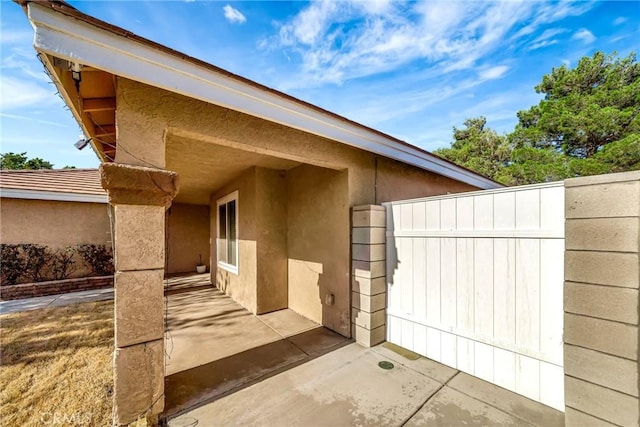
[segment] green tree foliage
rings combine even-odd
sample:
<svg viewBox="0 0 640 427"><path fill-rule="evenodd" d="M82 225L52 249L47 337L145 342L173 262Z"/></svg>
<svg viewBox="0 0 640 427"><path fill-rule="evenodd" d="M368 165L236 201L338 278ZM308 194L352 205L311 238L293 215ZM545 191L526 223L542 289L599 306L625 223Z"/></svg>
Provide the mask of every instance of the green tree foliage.
<svg viewBox="0 0 640 427"><path fill-rule="evenodd" d="M570 166L568 161L568 157L552 149L544 148L521 147L513 150L509 164L497 172L492 178L497 181L509 186L552 181L561 180L570 175Z"/></svg>
<svg viewBox="0 0 640 427"><path fill-rule="evenodd" d="M563 65L545 76L535 90L545 95L539 104L517 113L519 121L514 131L506 137L498 135L486 126L486 121L483 117L465 120L466 129L460 130L454 128L454 141L451 148L436 150L437 154L480 173L506 185L517 185L558 180L571 177L636 170L640 170L640 66L637 62L635 52L620 60L616 54L608 55L598 51L590 57L583 57L575 68L570 69Z"/></svg>
<svg viewBox="0 0 640 427"><path fill-rule="evenodd" d="M622 139L632 134L640 132L640 65L636 61L635 52L622 59L616 58L616 54L608 55L597 51L593 56L582 58L574 69L568 69L565 65L553 69L551 73L544 76L541 83L535 87L536 92L546 94L537 106L518 112L519 123L510 138L516 147L529 146L537 148L553 148L571 157L580 158L591 158L605 145Z"/></svg>
<svg viewBox="0 0 640 427"><path fill-rule="evenodd" d="M40 158L33 158L29 159L26 154L26 152L22 153L17 153L10 152L6 153L0 154L0 169L20 170L53 169L53 164Z"/></svg>
<svg viewBox="0 0 640 427"><path fill-rule="evenodd" d="M464 123L465 129L453 128L454 141L451 148L445 148L434 151L438 155L489 177L494 177L503 168L509 164L511 149L505 136L499 135L494 131L486 127L486 117L468 118Z"/></svg>

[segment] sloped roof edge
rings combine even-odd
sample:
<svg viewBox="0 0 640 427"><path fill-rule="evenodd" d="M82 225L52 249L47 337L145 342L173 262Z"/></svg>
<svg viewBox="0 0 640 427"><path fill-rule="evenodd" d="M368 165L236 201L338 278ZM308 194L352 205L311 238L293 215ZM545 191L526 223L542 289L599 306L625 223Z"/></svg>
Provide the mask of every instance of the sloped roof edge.
<svg viewBox="0 0 640 427"><path fill-rule="evenodd" d="M406 163L483 189L498 188L502 185L477 173L441 158L427 151L323 109L176 51L85 14L62 1L21 1L17 1L27 8L29 18L35 30L34 46L37 50L64 59L95 67L119 76L244 113L330 139L367 151Z"/></svg>
<svg viewBox="0 0 640 427"><path fill-rule="evenodd" d="M107 195L100 182L100 172L96 169L43 169L41 170L0 170L0 198L8 198L42 200L99 203L108 203Z"/></svg>

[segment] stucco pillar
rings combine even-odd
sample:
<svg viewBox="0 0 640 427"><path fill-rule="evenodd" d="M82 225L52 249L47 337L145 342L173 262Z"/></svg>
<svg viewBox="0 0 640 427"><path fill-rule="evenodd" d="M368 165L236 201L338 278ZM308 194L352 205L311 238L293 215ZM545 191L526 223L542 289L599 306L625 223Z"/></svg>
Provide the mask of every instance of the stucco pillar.
<svg viewBox="0 0 640 427"><path fill-rule="evenodd" d="M566 426L638 426L639 418L638 317L640 273L639 268L640 234L640 171L566 180L565 231L564 350Z"/></svg>
<svg viewBox="0 0 640 427"><path fill-rule="evenodd" d="M102 185L108 193L110 203L114 207L115 317L114 392L114 425L127 425L142 417L154 423L164 407L164 294L163 283L165 260L165 210L170 204L177 191L177 173L163 170L110 163L100 166Z"/></svg>
<svg viewBox="0 0 640 427"><path fill-rule="evenodd" d="M361 344L367 347L376 345L384 341L386 336L386 248L386 212L384 207L375 205L354 206L352 213L352 337Z"/></svg>

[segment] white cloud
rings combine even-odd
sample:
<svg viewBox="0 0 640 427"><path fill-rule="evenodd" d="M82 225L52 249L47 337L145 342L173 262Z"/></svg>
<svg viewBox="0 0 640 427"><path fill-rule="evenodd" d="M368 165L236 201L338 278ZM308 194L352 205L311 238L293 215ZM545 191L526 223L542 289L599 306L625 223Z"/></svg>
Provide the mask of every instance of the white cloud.
<svg viewBox="0 0 640 427"><path fill-rule="evenodd" d="M12 70L21 74L27 75L37 80L44 82L49 82L50 80L44 71L44 68L37 58L35 50L18 47L14 47L3 53L7 56L2 56L2 63L0 67L5 74L8 70Z"/></svg>
<svg viewBox="0 0 640 427"><path fill-rule="evenodd" d="M0 38L0 42L4 45L27 45L32 41L34 36L33 32L22 30L6 29L2 29L2 37Z"/></svg>
<svg viewBox="0 0 640 427"><path fill-rule="evenodd" d="M574 33L572 37L572 39L584 41L582 42L586 43L592 43L596 38L591 31L590 31L586 29L581 29Z"/></svg>
<svg viewBox="0 0 640 427"><path fill-rule="evenodd" d="M625 34L625 35L618 36L613 38L610 40L612 43L629 37L629 34Z"/></svg>
<svg viewBox="0 0 640 427"><path fill-rule="evenodd" d="M539 36L532 41L532 43L535 43L549 40L558 35L568 32L570 30L563 28L550 28L552 29L547 29Z"/></svg>
<svg viewBox="0 0 640 427"><path fill-rule="evenodd" d="M620 25L627 21L629 19L626 17L617 17L613 22L614 25Z"/></svg>
<svg viewBox="0 0 640 427"><path fill-rule="evenodd" d="M16 78L11 76L4 75L0 81L0 110L5 111L27 107L41 106L44 104L49 104L55 101L55 90L47 89L33 82Z"/></svg>
<svg viewBox="0 0 640 427"><path fill-rule="evenodd" d="M280 36L283 45L292 45L296 43L311 45L317 41L320 35L324 33L331 22L339 20L339 16L337 12L339 9L339 3L327 0L311 3L307 8L302 10L290 23L282 26L280 30Z"/></svg>
<svg viewBox="0 0 640 427"><path fill-rule="evenodd" d="M510 67L502 65L483 69L483 70L479 71L479 77L484 80L491 80L500 78L508 71Z"/></svg>
<svg viewBox="0 0 640 427"><path fill-rule="evenodd" d="M49 125L57 127L65 128L67 124L62 124L58 122L47 120L40 119L32 115L30 116L15 115L15 114L0 113L0 117L5 117L10 119L14 119L28 121L36 122L37 123Z"/></svg>
<svg viewBox="0 0 640 427"><path fill-rule="evenodd" d="M276 24L278 32L274 37L259 41L258 46L262 49L284 48L290 54L300 55L301 61L299 75L280 86L283 91L328 83L340 84L345 81L400 69L403 65L416 61L426 61L431 69L443 73L473 69L504 47L507 40L515 48L523 44L527 35L564 17L584 13L593 5L589 2L572 3L510 2L426 2L406 3L382 1L364 6L360 1L336 1L320 0L308 5L287 22ZM568 30L552 29L546 31L532 43L538 48L555 43L553 37ZM522 22L530 22L527 27L520 27Z"/></svg>
<svg viewBox="0 0 640 427"><path fill-rule="evenodd" d="M388 12L392 6L393 0L364 0L355 2L355 6L362 8L366 13L380 15L384 14Z"/></svg>
<svg viewBox="0 0 640 427"><path fill-rule="evenodd" d="M534 50L553 45L558 43L558 40L546 40L540 42L529 45L528 50Z"/></svg>
<svg viewBox="0 0 640 427"><path fill-rule="evenodd" d="M528 50L534 50L553 45L558 43L558 39L553 38L561 34L568 32L570 30L563 28L552 28L544 31L542 34L531 41L528 47Z"/></svg>
<svg viewBox="0 0 640 427"><path fill-rule="evenodd" d="M232 23L237 23L241 24L246 22L246 17L238 10L228 4L223 7L224 15L227 20Z"/></svg>

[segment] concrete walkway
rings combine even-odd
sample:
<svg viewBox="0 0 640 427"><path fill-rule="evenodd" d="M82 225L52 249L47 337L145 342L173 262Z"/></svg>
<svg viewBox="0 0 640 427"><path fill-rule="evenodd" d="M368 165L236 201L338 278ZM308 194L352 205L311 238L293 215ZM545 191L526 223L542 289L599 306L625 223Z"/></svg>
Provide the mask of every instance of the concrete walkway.
<svg viewBox="0 0 640 427"><path fill-rule="evenodd" d="M237 426L241 425L262 426L344 426L359 425L392 426L543 426L548 427L564 425L564 414L501 388L425 358L410 360L382 345L369 350L353 343L221 398L170 420L169 427L190 426ZM395 366L387 371L378 364L388 360Z"/></svg>
<svg viewBox="0 0 640 427"><path fill-rule="evenodd" d="M0 301L0 314L4 314L50 307L57 307L75 303L97 301L113 299L113 288L105 288L103 289L92 290L84 291L39 297L16 300L4 301Z"/></svg>
<svg viewBox="0 0 640 427"><path fill-rule="evenodd" d="M38 297L16 300L4 301L0 301L0 314L4 314L50 307L56 307L76 303L98 301L113 299L113 288L106 288L102 289L84 291ZM187 273L168 278L165 282L165 287L168 293L178 289L181 290L198 287L206 285L211 286L209 273L199 274Z"/></svg>

